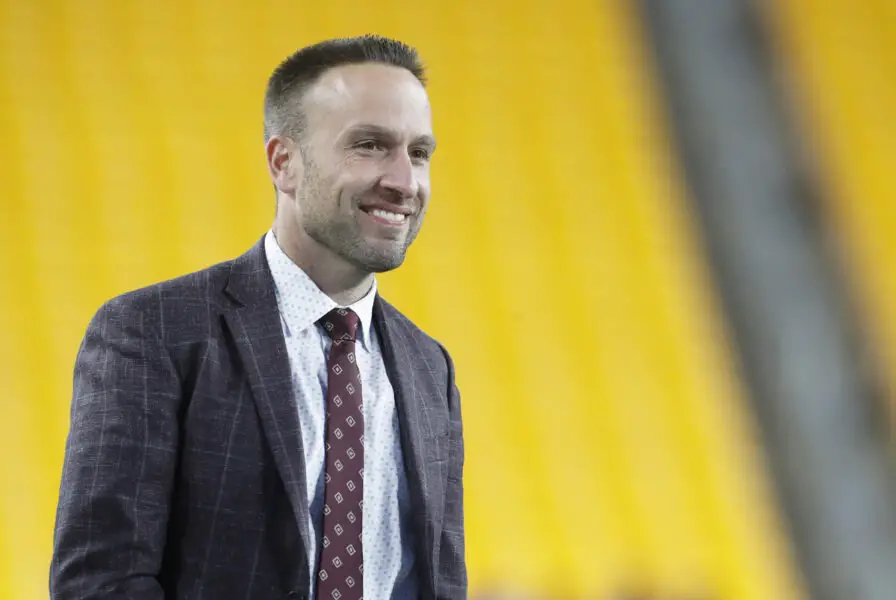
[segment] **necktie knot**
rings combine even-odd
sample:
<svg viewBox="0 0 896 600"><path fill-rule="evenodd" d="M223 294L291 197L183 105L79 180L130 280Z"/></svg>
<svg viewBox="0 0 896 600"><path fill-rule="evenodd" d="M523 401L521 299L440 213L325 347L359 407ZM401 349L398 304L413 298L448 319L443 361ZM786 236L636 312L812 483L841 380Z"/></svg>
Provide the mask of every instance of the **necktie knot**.
<svg viewBox="0 0 896 600"><path fill-rule="evenodd" d="M320 321L325 330L334 342L349 341L355 341L358 327L360 322L358 315L350 309L344 308L336 308L325 315Z"/></svg>

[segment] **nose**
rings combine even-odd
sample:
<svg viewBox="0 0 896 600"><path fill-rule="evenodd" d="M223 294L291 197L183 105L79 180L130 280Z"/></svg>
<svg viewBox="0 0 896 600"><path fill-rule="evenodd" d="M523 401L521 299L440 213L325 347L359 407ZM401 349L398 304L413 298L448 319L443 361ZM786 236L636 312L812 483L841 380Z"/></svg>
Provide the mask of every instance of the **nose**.
<svg viewBox="0 0 896 600"><path fill-rule="evenodd" d="M380 179L380 185L384 188L394 193L402 199L407 199L412 198L417 195L418 189L418 184L410 158L406 152L395 152L390 158L385 165L385 170Z"/></svg>

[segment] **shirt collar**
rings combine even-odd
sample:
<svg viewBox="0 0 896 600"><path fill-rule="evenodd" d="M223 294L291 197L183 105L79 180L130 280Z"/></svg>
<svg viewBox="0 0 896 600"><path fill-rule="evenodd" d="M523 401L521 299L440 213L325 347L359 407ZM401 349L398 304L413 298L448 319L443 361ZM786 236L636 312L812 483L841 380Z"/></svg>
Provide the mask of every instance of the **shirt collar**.
<svg viewBox="0 0 896 600"><path fill-rule="evenodd" d="M350 308L358 315L361 325L361 343L369 348L373 306L377 292L377 282L375 277L367 294L351 305L341 306L334 301L315 284L308 275L287 256L280 246L271 229L265 236L265 254L275 285L275 289L282 319L284 319L289 330L300 331L314 326L318 320L335 308Z"/></svg>

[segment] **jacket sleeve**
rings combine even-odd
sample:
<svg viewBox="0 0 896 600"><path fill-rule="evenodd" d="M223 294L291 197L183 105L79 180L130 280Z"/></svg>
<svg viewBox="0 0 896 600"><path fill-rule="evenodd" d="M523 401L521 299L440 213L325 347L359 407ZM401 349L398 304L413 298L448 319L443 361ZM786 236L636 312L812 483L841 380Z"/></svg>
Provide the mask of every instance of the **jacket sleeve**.
<svg viewBox="0 0 896 600"><path fill-rule="evenodd" d="M443 347L448 367L449 430L449 441L450 447L444 518L440 546L438 572L436 580L441 583L437 587L437 600L466 600L468 593L468 583L465 550L463 474L464 466L464 445L460 395L455 379L453 361Z"/></svg>
<svg viewBox="0 0 896 600"><path fill-rule="evenodd" d="M53 600L93 600L104 599L163 600L164 592L157 578L161 568L177 457L178 437L177 414L181 396L178 375L160 337L160 310L152 310L148 296L121 296L103 305L90 321L75 361L69 433L66 441L50 568L50 595Z"/></svg>

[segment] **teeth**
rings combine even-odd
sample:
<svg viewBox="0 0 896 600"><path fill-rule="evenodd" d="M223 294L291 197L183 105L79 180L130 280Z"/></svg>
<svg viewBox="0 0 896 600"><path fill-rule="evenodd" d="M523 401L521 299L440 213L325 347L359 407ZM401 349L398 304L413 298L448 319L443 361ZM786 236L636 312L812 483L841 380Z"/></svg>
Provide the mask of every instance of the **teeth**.
<svg viewBox="0 0 896 600"><path fill-rule="evenodd" d="M405 221L406 215L391 212L379 209L375 209L369 212L375 216L388 220L395 223L399 223Z"/></svg>

